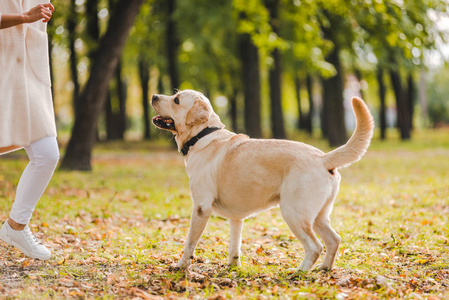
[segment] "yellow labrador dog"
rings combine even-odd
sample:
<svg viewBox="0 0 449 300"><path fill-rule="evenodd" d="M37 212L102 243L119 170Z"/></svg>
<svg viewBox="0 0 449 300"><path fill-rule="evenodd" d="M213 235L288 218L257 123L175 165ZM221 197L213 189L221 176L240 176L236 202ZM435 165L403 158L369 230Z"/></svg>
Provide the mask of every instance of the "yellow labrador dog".
<svg viewBox="0 0 449 300"><path fill-rule="evenodd" d="M359 160L366 152L373 134L374 123L371 113L362 100L353 97L352 103L357 121L357 126L352 136L346 144L328 153L303 143L285 140L267 139L252 139L242 134L236 134L225 129L219 117L213 110L209 100L199 92L191 90L183 90L172 96L153 95L151 104L158 115L152 119L156 127L173 132L179 150L185 157L186 170L189 178L193 207L189 234L181 260L174 267L184 269L189 267L196 247L212 212L230 220L230 242L228 262L230 266L240 266L241 231L244 219L269 208L279 205L284 219L294 234L303 244L306 254L298 270L307 271L311 269L324 248L315 234L320 236L327 248L323 262L317 270L331 270L341 239L331 226L329 216L338 191L341 178L338 169Z"/></svg>

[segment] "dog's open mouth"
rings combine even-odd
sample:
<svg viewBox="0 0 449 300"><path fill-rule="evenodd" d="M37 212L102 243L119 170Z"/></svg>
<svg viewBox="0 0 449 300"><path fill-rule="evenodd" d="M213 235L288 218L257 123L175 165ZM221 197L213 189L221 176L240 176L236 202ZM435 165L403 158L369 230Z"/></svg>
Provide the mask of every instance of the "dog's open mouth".
<svg viewBox="0 0 449 300"><path fill-rule="evenodd" d="M159 128L167 130L175 131L175 124L174 120L168 117L165 117L158 115L154 117L153 117L152 121L154 125L158 127Z"/></svg>

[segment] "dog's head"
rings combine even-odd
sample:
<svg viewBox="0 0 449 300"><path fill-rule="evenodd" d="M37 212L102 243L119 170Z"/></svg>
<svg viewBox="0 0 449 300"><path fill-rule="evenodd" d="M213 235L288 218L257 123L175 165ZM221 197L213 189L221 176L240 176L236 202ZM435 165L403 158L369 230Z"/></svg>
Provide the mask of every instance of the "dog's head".
<svg viewBox="0 0 449 300"><path fill-rule="evenodd" d="M196 135L202 130L207 127L213 127L224 128L224 124L220 120L218 116L213 110L209 100L202 93L192 90L183 90L171 96L161 95L153 95L151 102L153 108L157 114L153 119L153 124L160 129L171 131L175 136L178 148L181 148L188 140Z"/></svg>

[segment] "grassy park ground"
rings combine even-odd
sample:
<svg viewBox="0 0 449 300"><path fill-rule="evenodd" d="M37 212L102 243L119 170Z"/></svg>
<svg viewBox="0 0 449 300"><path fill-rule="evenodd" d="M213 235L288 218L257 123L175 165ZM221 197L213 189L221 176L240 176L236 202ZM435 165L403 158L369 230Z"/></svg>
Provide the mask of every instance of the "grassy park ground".
<svg viewBox="0 0 449 300"><path fill-rule="evenodd" d="M46 262L27 259L17 250L0 241L0 298L128 298L157 299L161 298L224 299L290 299L449 299L449 129L415 132L413 141L401 143L394 136L387 142L374 141L367 154L361 161L342 171L342 183L332 216L332 224L343 240L332 272L311 272L298 276L292 276L291 268L298 266L304 255L303 247L283 221L278 207L245 221L243 234L242 267L231 269L226 267L229 232L227 220L212 216L197 249L194 263L188 272L169 272L169 265L179 260L188 231L191 208L190 193L182 157L167 144L133 143L100 144L95 151L92 172L56 172L32 219L32 230L53 249L53 257ZM22 151L0 158L0 220L5 220L11 207L19 177L28 161ZM325 150L329 150L323 141L298 135L301 140Z"/></svg>

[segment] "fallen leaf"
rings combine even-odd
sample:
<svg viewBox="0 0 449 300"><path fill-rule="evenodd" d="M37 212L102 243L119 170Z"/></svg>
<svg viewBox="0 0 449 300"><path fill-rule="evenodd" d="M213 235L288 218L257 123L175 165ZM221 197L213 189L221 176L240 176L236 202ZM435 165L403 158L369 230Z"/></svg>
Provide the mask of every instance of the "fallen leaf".
<svg viewBox="0 0 449 300"><path fill-rule="evenodd" d="M28 260L24 260L22 263L22 267L24 268L28 266L30 263L29 264Z"/></svg>
<svg viewBox="0 0 449 300"><path fill-rule="evenodd" d="M57 262L57 265L62 265L66 263L66 258L64 257L63 259Z"/></svg>

